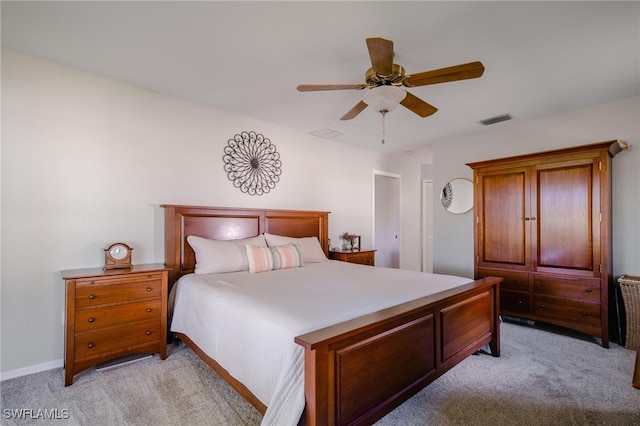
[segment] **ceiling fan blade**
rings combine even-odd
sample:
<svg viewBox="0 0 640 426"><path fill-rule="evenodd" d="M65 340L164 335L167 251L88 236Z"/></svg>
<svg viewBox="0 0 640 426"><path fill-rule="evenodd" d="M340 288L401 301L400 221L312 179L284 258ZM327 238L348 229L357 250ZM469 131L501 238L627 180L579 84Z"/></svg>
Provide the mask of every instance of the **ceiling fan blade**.
<svg viewBox="0 0 640 426"><path fill-rule="evenodd" d="M311 91L339 90L346 90L351 89L360 90L369 87L365 84L360 84L302 84L297 86L297 90L302 92Z"/></svg>
<svg viewBox="0 0 640 426"><path fill-rule="evenodd" d="M357 104L340 119L341 120L349 120L354 118L355 117L367 107L366 103L362 101L361 101Z"/></svg>
<svg viewBox="0 0 640 426"><path fill-rule="evenodd" d="M393 41L383 38L378 37L374 38L367 38L366 41L373 69L378 74L384 76L391 75L393 70Z"/></svg>
<svg viewBox="0 0 640 426"><path fill-rule="evenodd" d="M437 111L437 108L431 105L417 97L408 92L407 93L406 97L399 103L408 109L412 111L421 117L425 117L429 116L433 114Z"/></svg>
<svg viewBox="0 0 640 426"><path fill-rule="evenodd" d="M483 75L484 67L482 63L478 61L469 63L419 73L407 76L403 84L408 87L413 87L461 80L477 78Z"/></svg>

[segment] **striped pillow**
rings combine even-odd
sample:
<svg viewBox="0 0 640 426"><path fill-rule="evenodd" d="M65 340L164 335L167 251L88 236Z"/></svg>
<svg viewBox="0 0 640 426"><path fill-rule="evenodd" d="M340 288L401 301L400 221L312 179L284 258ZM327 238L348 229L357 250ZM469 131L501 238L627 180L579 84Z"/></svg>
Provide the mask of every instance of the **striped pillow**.
<svg viewBox="0 0 640 426"><path fill-rule="evenodd" d="M307 237L297 238L277 235L275 234L263 233L269 247L291 244L299 244L303 258L305 264L311 263L324 262L328 260L326 257L317 237Z"/></svg>
<svg viewBox="0 0 640 426"><path fill-rule="evenodd" d="M249 272L256 273L280 269L301 267L304 263L298 246L293 244L274 247L265 247L250 245L246 245L246 251L249 263Z"/></svg>

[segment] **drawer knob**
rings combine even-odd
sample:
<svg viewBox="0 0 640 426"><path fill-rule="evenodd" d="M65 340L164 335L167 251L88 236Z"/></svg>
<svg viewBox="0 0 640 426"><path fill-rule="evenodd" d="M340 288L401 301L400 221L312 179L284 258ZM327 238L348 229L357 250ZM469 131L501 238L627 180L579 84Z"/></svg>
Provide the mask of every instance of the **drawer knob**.
<svg viewBox="0 0 640 426"><path fill-rule="evenodd" d="M540 285L541 287L545 287L547 285L543 282L541 282Z"/></svg>
<svg viewBox="0 0 640 426"><path fill-rule="evenodd" d="M146 289L147 292L151 292L153 289L154 288L148 287Z"/></svg>
<svg viewBox="0 0 640 426"><path fill-rule="evenodd" d="M522 281L521 280L517 280L516 283L516 284L521 285L522 285Z"/></svg>
<svg viewBox="0 0 640 426"><path fill-rule="evenodd" d="M94 343L90 343L92 342L88 343L87 347L89 348L93 348L94 347Z"/></svg>
<svg viewBox="0 0 640 426"><path fill-rule="evenodd" d="M94 295L90 295L87 297L91 300L95 299L96 296Z"/></svg>
<svg viewBox="0 0 640 426"><path fill-rule="evenodd" d="M592 316L592 313L590 312L586 312L587 317L588 316Z"/></svg>
<svg viewBox="0 0 640 426"><path fill-rule="evenodd" d="M91 323L93 323L95 320L95 318L91 317L89 319L88 317L88 322Z"/></svg>
<svg viewBox="0 0 640 426"><path fill-rule="evenodd" d="M147 308L146 311L148 313L152 312L152 309L151 308Z"/></svg>
<svg viewBox="0 0 640 426"><path fill-rule="evenodd" d="M152 332L150 331L146 331L146 335L148 336L152 334Z"/></svg>
<svg viewBox="0 0 640 426"><path fill-rule="evenodd" d="M95 284L95 281L90 281L89 284Z"/></svg>
<svg viewBox="0 0 640 426"><path fill-rule="evenodd" d="M586 291L587 292L589 293L593 291L592 290L591 288L587 288Z"/></svg>
<svg viewBox="0 0 640 426"><path fill-rule="evenodd" d="M545 306L547 305L543 304L542 303L541 308L545 309L547 307Z"/></svg>

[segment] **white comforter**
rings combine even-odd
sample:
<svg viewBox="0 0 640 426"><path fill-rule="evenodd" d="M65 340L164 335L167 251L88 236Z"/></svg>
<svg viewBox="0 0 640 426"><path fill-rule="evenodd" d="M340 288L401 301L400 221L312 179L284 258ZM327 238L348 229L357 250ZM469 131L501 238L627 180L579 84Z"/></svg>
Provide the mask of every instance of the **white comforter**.
<svg viewBox="0 0 640 426"><path fill-rule="evenodd" d="M351 264L337 261L326 261L297 268L252 274L248 272L202 275L191 274L181 278L176 285L175 301L171 330L185 334L206 353L243 384L268 407L262 425L296 425L304 409L304 349L293 341L295 336L421 297L433 294L470 282L465 278Z"/></svg>

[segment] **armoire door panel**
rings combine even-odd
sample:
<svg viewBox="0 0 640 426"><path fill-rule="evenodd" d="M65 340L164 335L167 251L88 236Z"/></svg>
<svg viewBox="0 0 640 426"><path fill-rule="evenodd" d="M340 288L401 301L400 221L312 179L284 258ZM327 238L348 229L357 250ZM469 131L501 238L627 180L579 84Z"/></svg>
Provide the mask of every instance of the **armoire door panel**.
<svg viewBox="0 0 640 426"><path fill-rule="evenodd" d="M482 248L481 263L495 265L505 264L526 266L527 261L527 230L524 219L526 215L527 202L526 195L529 191L525 188L526 178L526 173L524 169L507 171L483 176L482 183L483 202L481 215Z"/></svg>
<svg viewBox="0 0 640 426"><path fill-rule="evenodd" d="M592 207L593 179L593 163L563 167L559 166L537 170L537 203L538 207L535 219L531 223L537 227L537 242L536 267L559 268L570 270L592 271L594 267L593 250L593 214Z"/></svg>

